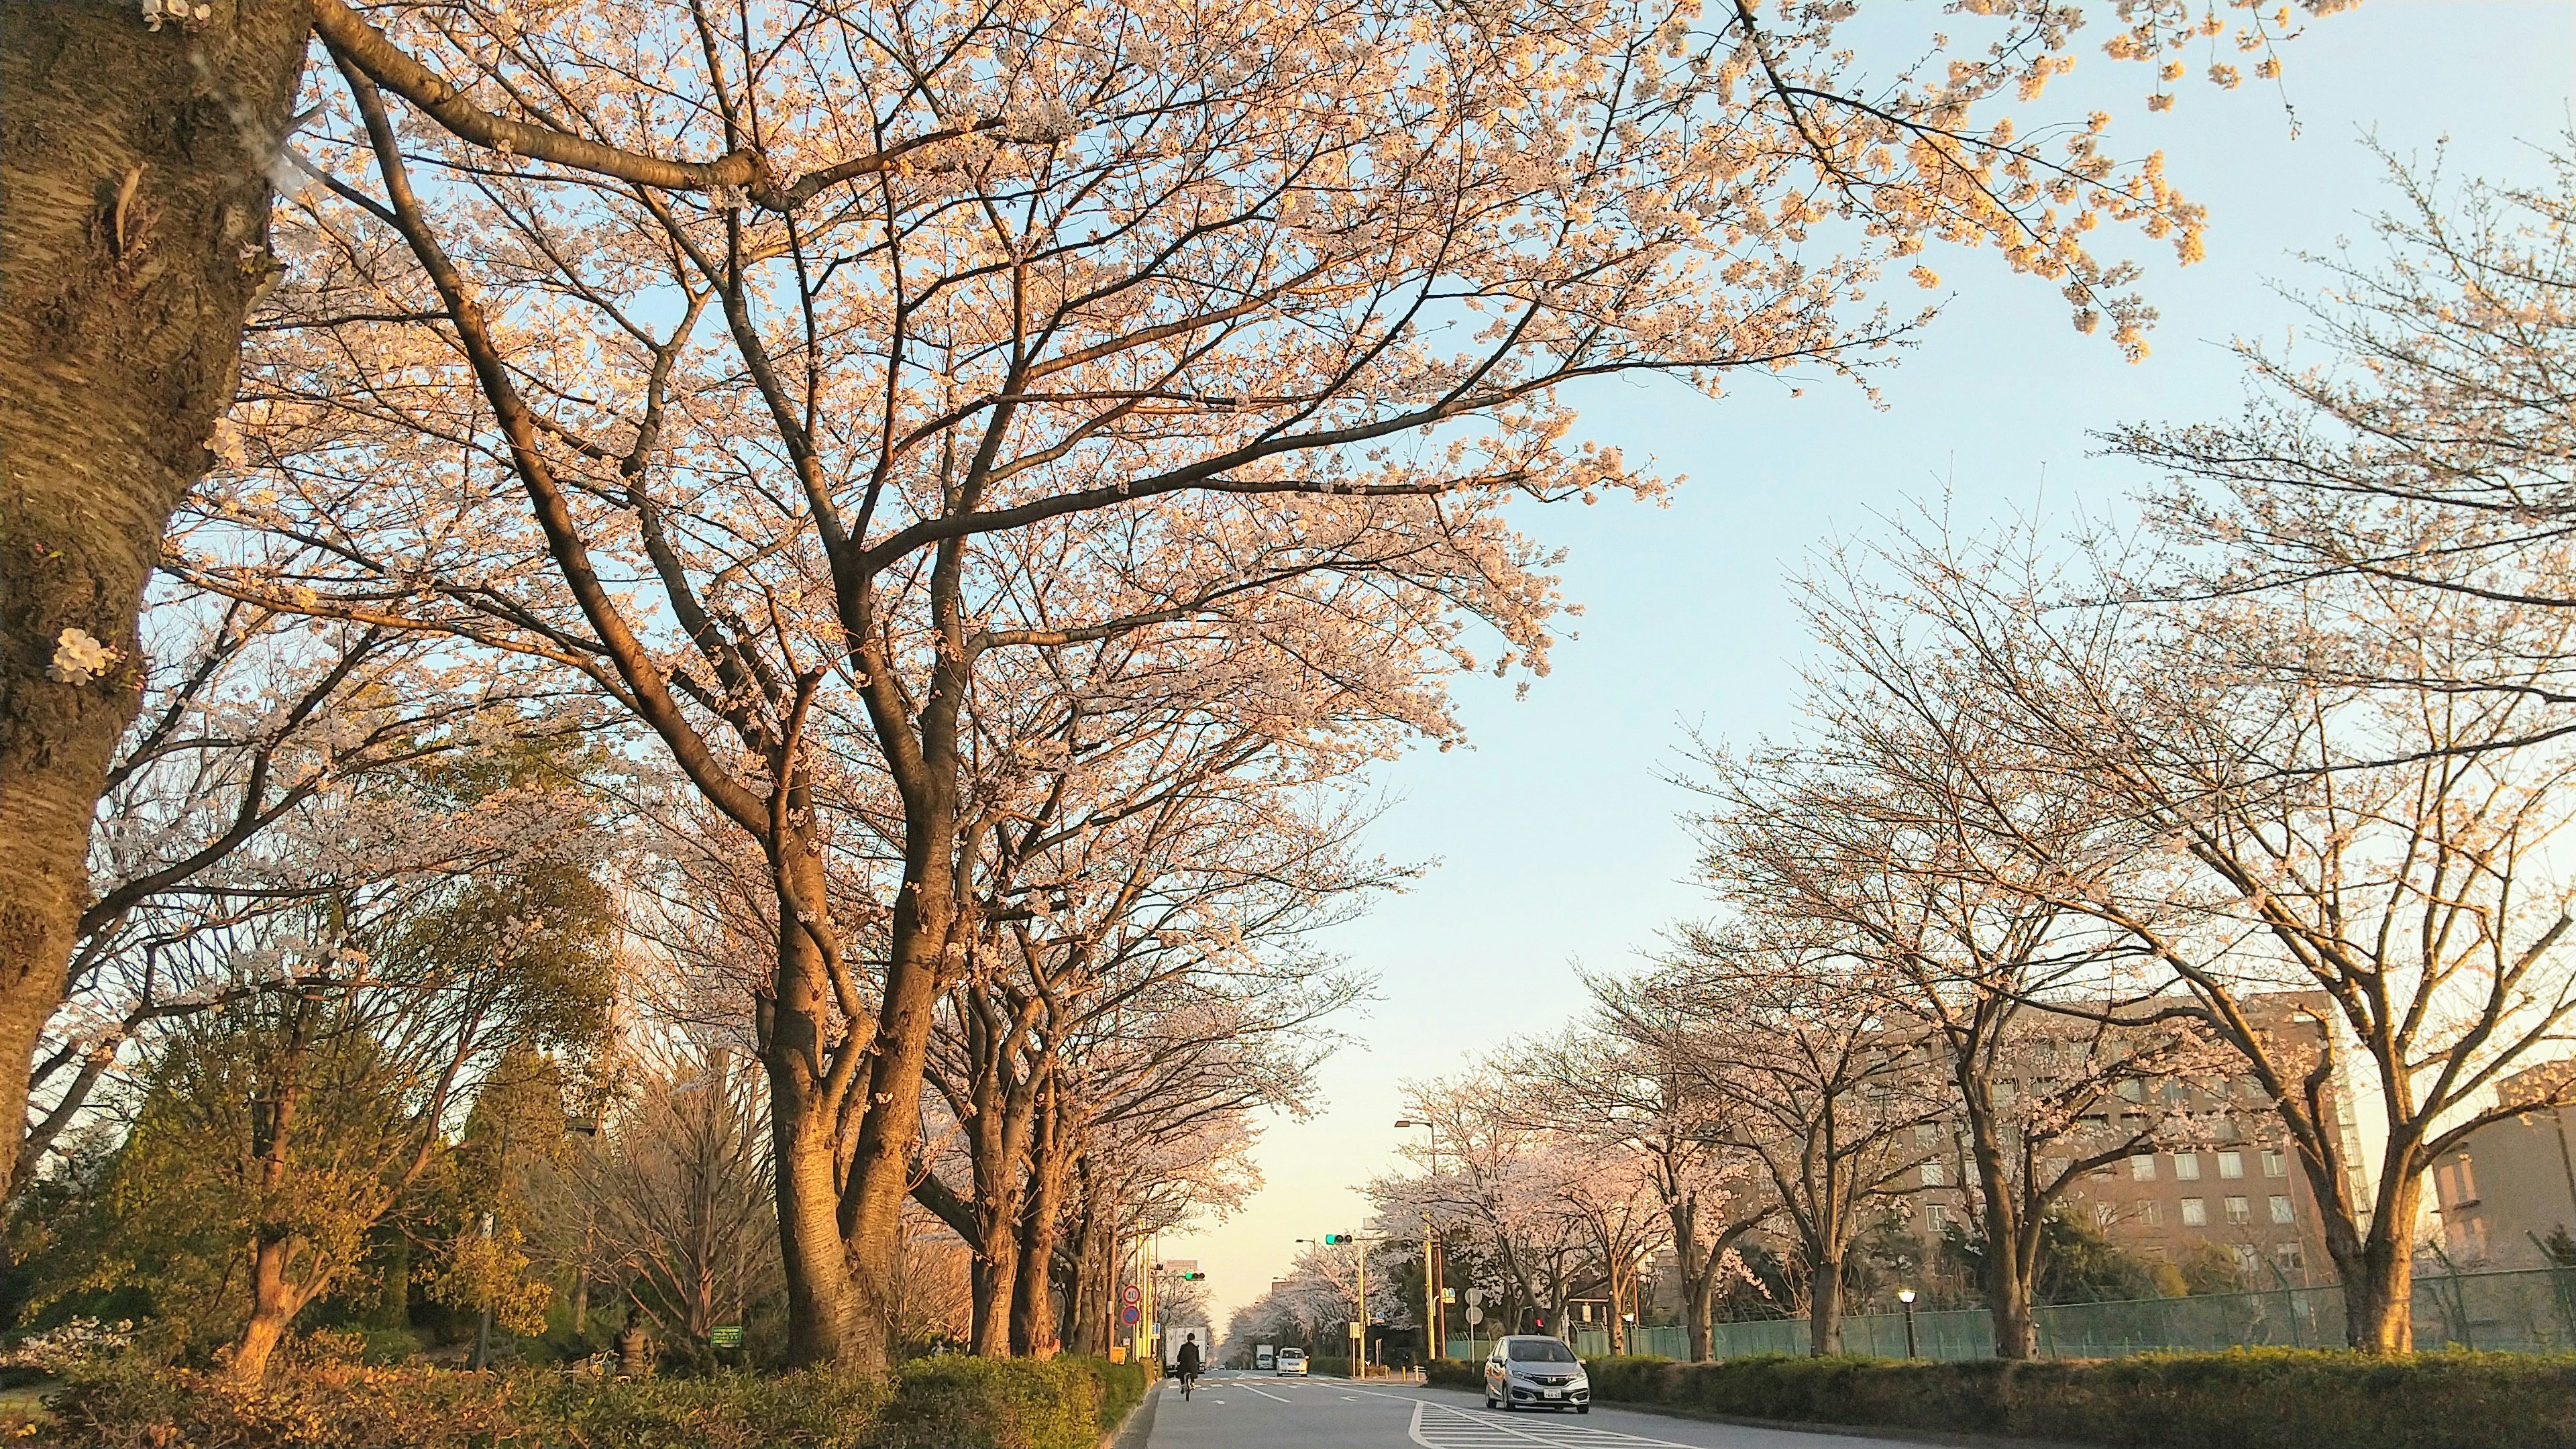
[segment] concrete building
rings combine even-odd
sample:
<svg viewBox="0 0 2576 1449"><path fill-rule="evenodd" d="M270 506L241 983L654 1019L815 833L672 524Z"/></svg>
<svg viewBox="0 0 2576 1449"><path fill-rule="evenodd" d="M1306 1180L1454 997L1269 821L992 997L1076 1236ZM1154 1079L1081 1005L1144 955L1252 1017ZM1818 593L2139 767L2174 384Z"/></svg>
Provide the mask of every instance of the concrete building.
<svg viewBox="0 0 2576 1449"><path fill-rule="evenodd" d="M2197 1138L2089 1171L2064 1196L2065 1212L2082 1215L2115 1244L2152 1263L2184 1264L2213 1244L2232 1258L2239 1279L2249 1288L2321 1286L2334 1281L2314 1192L2270 1102L2250 1075L2126 1083L2086 1120L2123 1137L2140 1134L2154 1116L2166 1111L2187 1112L2203 1126ZM2249 1001L2249 1011L2294 1050L2336 1051L2321 994L2281 993ZM1962 1213L1963 1179L1971 1170L1961 1153L1944 1151L1925 1164L1909 1211L1926 1237L1935 1236ZM2358 1137L2347 1100L2337 1100L2335 1129L2343 1136L2347 1160L2359 1163ZM1941 1129L1925 1128L1920 1140L1937 1143ZM2357 1201L2370 1201L2366 1183L2355 1183Z"/></svg>
<svg viewBox="0 0 2576 1449"><path fill-rule="evenodd" d="M2429 1206L2441 1255L2460 1268L2527 1268L2551 1265L2543 1245L2557 1233L2576 1235L2576 1107L2539 1107L2477 1129L2460 1147L2434 1160L2430 1175ZM2500 1102L2544 1102L2562 1095L2569 1064L2560 1061L2531 1068L2499 1084Z"/></svg>

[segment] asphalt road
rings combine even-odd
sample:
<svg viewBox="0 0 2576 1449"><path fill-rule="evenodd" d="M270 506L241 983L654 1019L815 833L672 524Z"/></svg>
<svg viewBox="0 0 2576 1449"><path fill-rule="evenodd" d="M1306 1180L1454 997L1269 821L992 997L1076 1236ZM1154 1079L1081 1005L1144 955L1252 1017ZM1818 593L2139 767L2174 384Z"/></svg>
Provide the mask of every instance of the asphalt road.
<svg viewBox="0 0 2576 1449"><path fill-rule="evenodd" d="M1486 1410L1477 1395L1380 1381L1363 1387L1337 1378L1281 1378L1250 1373L1222 1372L1202 1379L1187 1403L1169 1379L1160 1388L1146 1449L1921 1449L1919 1444L1872 1438L1800 1433L1649 1415L1596 1405L1591 1413Z"/></svg>

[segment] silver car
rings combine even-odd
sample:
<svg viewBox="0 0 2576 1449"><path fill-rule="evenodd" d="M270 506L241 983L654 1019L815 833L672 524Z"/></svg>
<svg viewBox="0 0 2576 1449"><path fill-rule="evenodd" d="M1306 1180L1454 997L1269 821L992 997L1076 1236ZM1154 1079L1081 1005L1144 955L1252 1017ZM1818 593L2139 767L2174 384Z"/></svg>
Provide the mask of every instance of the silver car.
<svg viewBox="0 0 2576 1449"><path fill-rule="evenodd" d="M1485 1363L1485 1406L1510 1411L1523 1407L1572 1408L1579 1413L1589 1414L1590 1386L1584 1365L1568 1346L1556 1338L1541 1335L1514 1335L1499 1340Z"/></svg>

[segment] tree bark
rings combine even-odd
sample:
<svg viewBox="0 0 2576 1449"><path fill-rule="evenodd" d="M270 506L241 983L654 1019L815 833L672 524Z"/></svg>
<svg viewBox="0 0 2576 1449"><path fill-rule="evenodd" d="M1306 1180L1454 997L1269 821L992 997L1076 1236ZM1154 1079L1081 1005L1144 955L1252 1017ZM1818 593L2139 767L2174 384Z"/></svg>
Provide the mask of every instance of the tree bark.
<svg viewBox="0 0 2576 1449"><path fill-rule="evenodd" d="M2335 1257L2345 1303L2347 1345L2356 1352L2380 1357L2412 1353L2412 1239L2401 1225L2413 1225L2420 1207L2420 1176L2410 1170L2385 1191L2369 1232L2359 1240L2357 1252Z"/></svg>
<svg viewBox="0 0 2576 1449"><path fill-rule="evenodd" d="M772 996L762 1004L761 1056L769 1089L783 1276L786 1285L788 1358L794 1366L842 1364L883 1367L883 1334L862 1331L861 1301L843 1245L835 1150L839 1114L828 1096L823 1035L830 999L827 965L811 937L799 925L787 892L780 893L778 958ZM894 1266L889 1255L876 1282L889 1283ZM809 874L819 899L821 867L813 862ZM872 1360L866 1346L878 1340Z"/></svg>
<svg viewBox="0 0 2576 1449"><path fill-rule="evenodd" d="M861 1121L840 1208L858 1317L866 1330L840 1361L850 1367L880 1371L889 1366L893 1322L889 1293L902 1243L902 1208L910 1190L909 1154L918 1136L927 1047L955 918L954 761L949 762L940 787L924 791L930 800L907 799L907 877L891 915L891 949L872 1056L865 1069Z"/></svg>
<svg viewBox="0 0 2576 1449"><path fill-rule="evenodd" d="M1821 1357L1838 1355L1841 1351L1841 1325L1843 1290L1843 1260L1837 1256L1817 1263L1811 1275L1810 1294L1810 1325L1811 1355Z"/></svg>
<svg viewBox="0 0 2576 1449"><path fill-rule="evenodd" d="M112 751L138 705L137 611L171 511L213 462L207 443L234 394L244 319L276 266L267 249L270 171L296 95L310 14L303 0L235 0L202 28L149 30L135 6L88 0L0 5L0 370L0 1122L23 1123L32 1053L60 997L86 891L85 848ZM117 652L104 674L66 679L52 671L65 629L77 629ZM0 1201L17 1190L15 1137L0 1162Z"/></svg>
<svg viewBox="0 0 2576 1449"><path fill-rule="evenodd" d="M1054 1357L1060 1350L1053 1268L1059 1237L1067 1169L1060 1146L1061 1130L1052 1120L1057 1109L1051 1100L1041 1110L1032 1151L1032 1169L1021 1221L1021 1238L1018 1251L1019 1276L1013 1297L1011 1338L1014 1354L1041 1359Z"/></svg>
<svg viewBox="0 0 2576 1449"><path fill-rule="evenodd" d="M262 1382L269 1362L307 1296L288 1282L285 1269L292 1242L283 1236L263 1236L254 1246L251 1283L255 1308L235 1344L222 1376L236 1386L255 1386Z"/></svg>

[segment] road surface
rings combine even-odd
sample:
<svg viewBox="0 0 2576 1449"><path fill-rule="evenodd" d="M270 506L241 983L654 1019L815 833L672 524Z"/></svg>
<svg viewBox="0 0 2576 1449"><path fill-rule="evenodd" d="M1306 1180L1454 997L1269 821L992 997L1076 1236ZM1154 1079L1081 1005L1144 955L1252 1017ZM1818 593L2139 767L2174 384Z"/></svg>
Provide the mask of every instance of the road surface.
<svg viewBox="0 0 2576 1449"><path fill-rule="evenodd" d="M1919 1443L1842 1435L1810 1434L1666 1417L1596 1405L1591 1413L1486 1410L1479 1395L1377 1380L1365 1386L1334 1378L1281 1378L1245 1372L1220 1372L1202 1379L1186 1403L1170 1380L1161 1384L1145 1449L1920 1449Z"/></svg>

